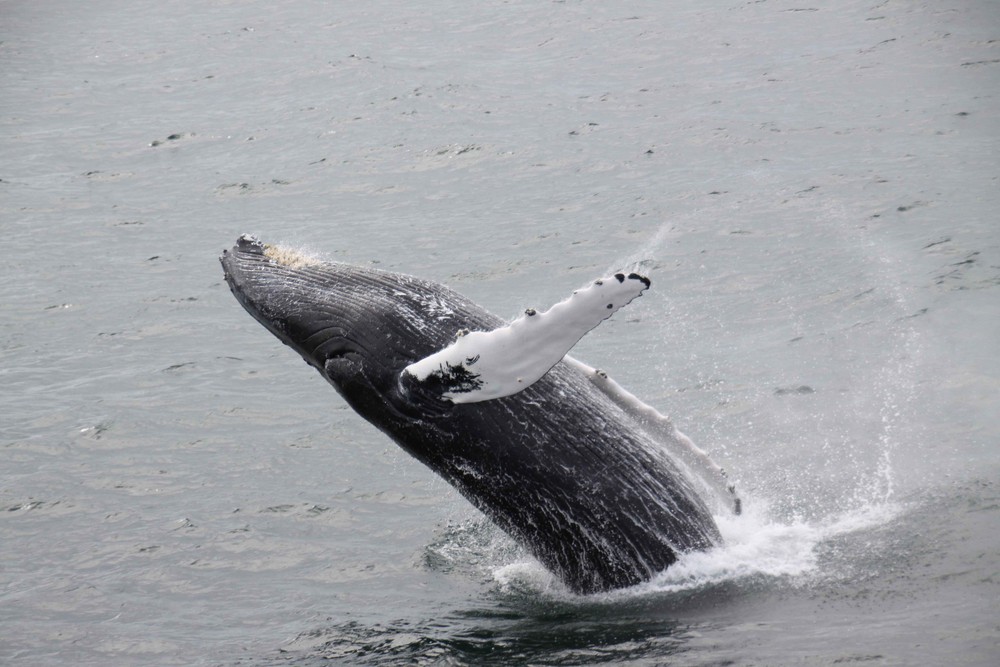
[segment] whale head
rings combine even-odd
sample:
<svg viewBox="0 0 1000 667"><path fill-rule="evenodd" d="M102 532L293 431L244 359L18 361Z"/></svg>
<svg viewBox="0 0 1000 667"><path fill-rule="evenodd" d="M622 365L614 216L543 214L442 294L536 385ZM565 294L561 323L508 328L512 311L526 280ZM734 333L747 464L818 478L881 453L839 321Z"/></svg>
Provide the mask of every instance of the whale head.
<svg viewBox="0 0 1000 667"><path fill-rule="evenodd" d="M236 298L252 316L323 375L359 412L393 396L400 372L408 365L447 345L470 320L482 322L483 326L496 326L496 319L457 293L413 277L350 264L321 261L302 252L262 242L246 234L220 256L227 283Z"/></svg>

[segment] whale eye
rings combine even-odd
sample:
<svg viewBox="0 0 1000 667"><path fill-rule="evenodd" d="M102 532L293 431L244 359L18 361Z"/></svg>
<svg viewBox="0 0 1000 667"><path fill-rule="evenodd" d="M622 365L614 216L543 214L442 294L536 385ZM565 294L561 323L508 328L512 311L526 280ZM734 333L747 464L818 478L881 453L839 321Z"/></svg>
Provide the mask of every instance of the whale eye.
<svg viewBox="0 0 1000 667"><path fill-rule="evenodd" d="M328 357L323 364L321 369L330 381L342 386L346 382L350 381L361 373L362 366L358 355L347 350L343 350L337 357Z"/></svg>
<svg viewBox="0 0 1000 667"><path fill-rule="evenodd" d="M314 350L312 354L316 357L326 361L343 359L346 356L357 351L346 340L338 336L334 336L319 344Z"/></svg>

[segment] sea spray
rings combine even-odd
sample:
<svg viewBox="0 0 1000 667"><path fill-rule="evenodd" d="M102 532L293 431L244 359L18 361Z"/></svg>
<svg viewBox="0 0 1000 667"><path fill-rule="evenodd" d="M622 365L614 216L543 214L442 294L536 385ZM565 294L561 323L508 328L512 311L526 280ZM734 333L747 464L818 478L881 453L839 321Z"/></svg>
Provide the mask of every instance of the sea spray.
<svg viewBox="0 0 1000 667"><path fill-rule="evenodd" d="M777 521L771 518L766 502L752 502L748 512L741 516L721 515L715 517L726 543L715 549L687 553L671 566L648 582L630 588L589 596L577 596L568 591L536 561L522 554L516 561L495 565L491 575L502 591L510 593L534 593L559 599L614 602L644 596L693 591L726 583L768 582L781 581L784 585L807 586L817 578L827 579L837 574L823 571L819 548L824 542L850 533L872 529L889 523L903 511L901 504L875 503L822 520Z"/></svg>

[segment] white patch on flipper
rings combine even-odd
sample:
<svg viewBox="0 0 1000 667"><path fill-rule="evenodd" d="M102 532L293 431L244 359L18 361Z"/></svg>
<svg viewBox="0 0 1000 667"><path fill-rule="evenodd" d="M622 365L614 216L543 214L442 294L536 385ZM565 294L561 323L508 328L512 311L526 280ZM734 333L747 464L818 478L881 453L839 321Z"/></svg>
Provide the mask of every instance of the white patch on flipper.
<svg viewBox="0 0 1000 667"><path fill-rule="evenodd" d="M670 419L622 387L605 373L569 356L565 356L562 361L582 374L597 388L617 405L637 419L643 428L674 455L706 481L721 497L729 502L735 514L740 514L742 510L740 498L736 494L735 486L729 481L727 473L685 435L678 430Z"/></svg>
<svg viewBox="0 0 1000 667"><path fill-rule="evenodd" d="M488 332L473 332L462 335L450 346L408 366L403 372L422 382L431 378L444 384L443 396L455 403L470 403L494 399L518 393L538 380L563 358L566 354L585 334L642 293L649 285L649 279L633 273L628 275L620 273L595 282L542 313L529 309L519 318L507 326Z"/></svg>

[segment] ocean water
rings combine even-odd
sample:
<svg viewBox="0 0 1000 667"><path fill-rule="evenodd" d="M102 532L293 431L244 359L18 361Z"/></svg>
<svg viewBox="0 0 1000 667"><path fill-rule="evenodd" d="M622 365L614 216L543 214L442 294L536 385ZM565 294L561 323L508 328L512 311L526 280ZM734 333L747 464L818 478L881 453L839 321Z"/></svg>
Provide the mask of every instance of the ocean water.
<svg viewBox="0 0 1000 667"><path fill-rule="evenodd" d="M777 0L710 2L75 2L0 2L0 663L22 665L480 665L995 665L1000 659L1000 107L1000 7L991 1L809 3ZM354 414L320 377L246 315L227 290L216 256L246 231L332 259L379 266L445 282L502 316L549 305L609 269L636 268L652 277L652 290L583 339L574 352L662 411L732 473L746 500L744 516L718 516L726 546L686 557L646 585L605 595L575 597L441 481Z"/></svg>

